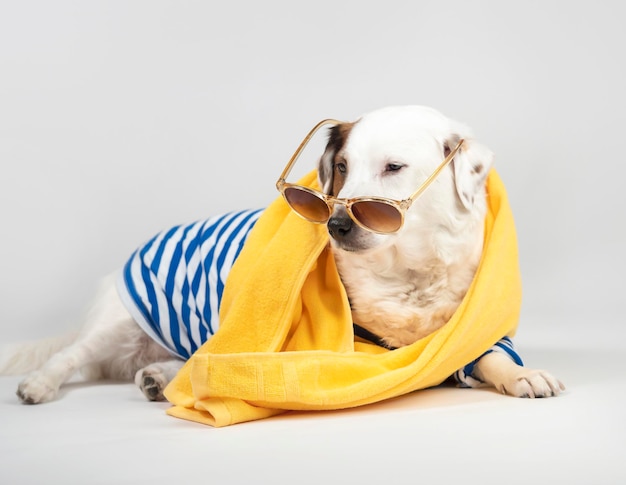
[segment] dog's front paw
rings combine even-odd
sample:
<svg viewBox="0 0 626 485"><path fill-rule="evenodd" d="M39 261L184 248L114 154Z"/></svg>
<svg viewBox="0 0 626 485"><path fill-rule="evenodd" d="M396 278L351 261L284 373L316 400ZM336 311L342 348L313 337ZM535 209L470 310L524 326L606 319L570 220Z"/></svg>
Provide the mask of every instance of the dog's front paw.
<svg viewBox="0 0 626 485"><path fill-rule="evenodd" d="M518 397L531 398L537 398L558 396L566 387L557 379L549 373L545 371L524 368L520 368L515 377L497 387L503 393Z"/></svg>
<svg viewBox="0 0 626 485"><path fill-rule="evenodd" d="M168 383L168 380L163 370L158 364L152 364L138 371L135 376L135 383L141 390L147 399L151 401L164 401L165 399L163 392Z"/></svg>
<svg viewBox="0 0 626 485"><path fill-rule="evenodd" d="M49 379L42 373L37 371L36 371L27 376L19 385L16 393L21 402L25 404L37 404L51 401L58 395L59 386Z"/></svg>

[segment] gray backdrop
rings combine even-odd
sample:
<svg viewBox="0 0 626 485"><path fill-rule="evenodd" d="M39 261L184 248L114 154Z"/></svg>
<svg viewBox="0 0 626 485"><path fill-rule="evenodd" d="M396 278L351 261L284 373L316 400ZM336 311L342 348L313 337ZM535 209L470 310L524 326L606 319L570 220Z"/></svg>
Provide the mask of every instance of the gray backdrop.
<svg viewBox="0 0 626 485"><path fill-rule="evenodd" d="M308 128L324 117L352 119L369 110L391 104L428 104L474 128L477 137L496 152L496 165L508 189L518 228L525 296L520 334L554 342L557 338L605 339L621 332L618 312L625 286L623 156L625 97L623 3L604 1L438 1L194 2L150 1L0 2L0 299L0 341L52 335L74 326L101 276L118 268L137 245L160 229L233 209L264 206L276 197L274 180Z"/></svg>

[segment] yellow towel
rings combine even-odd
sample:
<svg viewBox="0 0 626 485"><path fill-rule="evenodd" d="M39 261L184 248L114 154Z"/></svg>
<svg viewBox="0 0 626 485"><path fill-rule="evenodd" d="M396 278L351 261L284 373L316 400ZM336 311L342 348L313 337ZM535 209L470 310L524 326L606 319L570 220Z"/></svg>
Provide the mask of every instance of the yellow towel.
<svg viewBox="0 0 626 485"><path fill-rule="evenodd" d="M191 357L165 391L166 398L174 405L166 412L173 416L218 427L268 417L287 410L328 410L360 406L439 384L461 367L474 360L505 335L512 336L516 330L521 303L521 288L515 227L504 187L497 173L492 169L487 180L488 203L483 256L473 282L460 306L447 324L435 332L411 345L390 351L368 343L355 342L348 301L329 248L326 227L301 220L279 197L264 213L251 233L227 280L220 313L220 330ZM311 186L315 184L315 172L299 182Z"/></svg>

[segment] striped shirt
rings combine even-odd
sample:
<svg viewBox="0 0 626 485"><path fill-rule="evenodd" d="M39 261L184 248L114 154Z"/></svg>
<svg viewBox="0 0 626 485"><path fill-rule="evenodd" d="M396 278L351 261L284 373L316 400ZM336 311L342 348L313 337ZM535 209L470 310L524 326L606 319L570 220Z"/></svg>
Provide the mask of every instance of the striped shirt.
<svg viewBox="0 0 626 485"><path fill-rule="evenodd" d="M118 279L117 289L122 301L131 315L147 334L172 354L186 360L219 329L219 309L226 279L251 230L261 214L263 210L246 210L217 216L187 225L180 225L159 233L134 252L123 268ZM483 383L473 375L474 366L482 356L455 372L454 377L461 387L480 387ZM515 352L511 339L505 336L483 355L496 351L507 355L519 365L523 365L519 355ZM367 340L377 341L365 336Z"/></svg>
<svg viewBox="0 0 626 485"><path fill-rule="evenodd" d="M225 214L187 225L181 225L159 233L136 250L125 265L118 280L118 292L129 312L146 333L171 353L186 360L219 329L219 308L226 279L230 270L241 250L250 231L263 210L249 210Z"/></svg>

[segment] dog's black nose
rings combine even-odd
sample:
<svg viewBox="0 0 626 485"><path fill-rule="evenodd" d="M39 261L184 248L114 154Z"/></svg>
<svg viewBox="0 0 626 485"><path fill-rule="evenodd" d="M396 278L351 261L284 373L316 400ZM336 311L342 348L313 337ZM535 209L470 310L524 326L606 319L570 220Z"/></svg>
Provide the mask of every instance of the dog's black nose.
<svg viewBox="0 0 626 485"><path fill-rule="evenodd" d="M344 239L351 231L353 227L354 223L350 217L346 214L340 215L332 216L329 220L327 224L328 230L330 234L334 239L339 240Z"/></svg>

